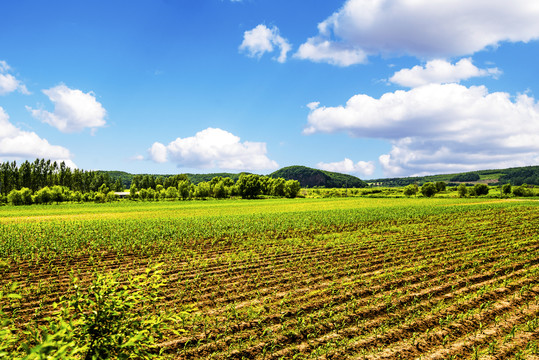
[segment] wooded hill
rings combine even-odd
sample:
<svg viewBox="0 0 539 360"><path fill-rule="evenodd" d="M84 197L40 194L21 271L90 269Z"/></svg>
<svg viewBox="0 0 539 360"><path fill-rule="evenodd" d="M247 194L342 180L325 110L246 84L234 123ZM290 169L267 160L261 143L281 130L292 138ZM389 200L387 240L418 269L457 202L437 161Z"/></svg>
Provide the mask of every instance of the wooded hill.
<svg viewBox="0 0 539 360"><path fill-rule="evenodd" d="M289 166L276 171L269 175L271 178L283 178L287 180L295 180L299 181L302 187L346 188L362 188L368 186L366 182L354 176L350 175L316 169L303 166Z"/></svg>
<svg viewBox="0 0 539 360"><path fill-rule="evenodd" d="M509 183L516 186L524 184L533 185L539 185L539 166L517 167L513 168L484 170L469 172L411 177L373 179L366 182L354 176L345 174L320 170L303 166L289 166L274 172L267 176L274 178L280 177L286 180L298 180L302 187L347 188L362 188L370 185L375 186L394 187L405 186L411 184L421 185L427 182L436 182L441 181L451 184L485 182L494 185ZM235 173L210 173L208 174L186 174L190 181L195 185L201 182L210 181L215 177L230 178L236 182L241 174ZM99 173L108 174L114 183L119 177L125 187L129 188L134 176L141 176L118 171L99 171ZM152 176L160 176L165 179L176 175L149 175Z"/></svg>
<svg viewBox="0 0 539 360"><path fill-rule="evenodd" d="M404 186L411 184L416 184L421 185L427 182L437 182L442 181L449 184L456 183L471 183L484 182L494 185L508 184L519 186L523 184L534 185L539 185L539 166L529 166L525 167L519 167L503 169L482 170L470 172L423 176L416 177L386 178L368 180L368 183L375 186L391 187Z"/></svg>
<svg viewBox="0 0 539 360"><path fill-rule="evenodd" d="M302 187L347 188L362 188L368 186L365 182L355 176L333 172L325 171L302 166L289 166L276 171L267 176L274 178L282 178L286 180L295 180L299 181ZM135 175L124 172L116 171L102 171L103 174L107 174L114 182L119 178L127 189L135 177L142 177L147 176L152 177L161 176L164 180L177 175L162 175L140 174ZM210 181L216 177L229 178L237 182L241 174L229 173L190 174L185 174L194 185L202 182Z"/></svg>

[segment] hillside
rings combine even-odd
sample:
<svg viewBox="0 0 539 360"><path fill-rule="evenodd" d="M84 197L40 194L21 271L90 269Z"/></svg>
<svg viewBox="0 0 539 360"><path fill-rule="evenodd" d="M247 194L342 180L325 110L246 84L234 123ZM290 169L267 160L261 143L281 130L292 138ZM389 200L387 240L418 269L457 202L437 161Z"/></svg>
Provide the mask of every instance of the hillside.
<svg viewBox="0 0 539 360"><path fill-rule="evenodd" d="M356 188L365 187L369 185L389 187L404 186L415 183L420 185L426 182L432 182L443 181L450 184L463 182L467 183L484 182L492 184L501 184L510 183L518 186L524 184L539 185L539 166L520 167L501 169L482 170L470 172L422 176L418 177L384 178L368 180L368 183L354 176L311 168L303 166L289 166L276 171L267 176L274 177L281 177L287 180L291 179L300 181L302 187L313 187L317 186L329 188ZM185 174L193 184L197 184L204 181L209 181L215 177L228 177L235 181L239 178L240 174L236 173L212 173L208 174ZM127 189L136 175L120 171L99 171L102 175L107 175L114 182L119 178ZM174 175L168 174L166 175L149 175L162 177L165 179ZM144 173L137 176L144 176Z"/></svg>
<svg viewBox="0 0 539 360"><path fill-rule="evenodd" d="M420 185L426 182L430 182L443 181L447 183L459 183L463 182L468 183L483 182L487 182L494 185L508 183L518 186L524 184L535 185L539 185L539 166L529 166L527 167L520 167L501 169L482 170L469 172L448 174L434 175L414 177L390 178L384 178L369 180L368 183L377 186L383 186L387 187L398 186L404 186L415 183Z"/></svg>
<svg viewBox="0 0 539 360"><path fill-rule="evenodd" d="M289 166L276 171L268 176L275 178L281 177L287 180L298 180L302 187L316 187L314 186L330 188L359 188L366 187L367 183L356 177L350 175L326 171L311 168L303 166Z"/></svg>

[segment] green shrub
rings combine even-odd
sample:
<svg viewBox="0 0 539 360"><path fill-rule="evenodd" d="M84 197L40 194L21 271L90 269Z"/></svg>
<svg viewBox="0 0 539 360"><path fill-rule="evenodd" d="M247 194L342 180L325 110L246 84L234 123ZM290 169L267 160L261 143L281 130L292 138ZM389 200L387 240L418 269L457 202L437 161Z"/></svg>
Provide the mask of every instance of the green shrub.
<svg viewBox="0 0 539 360"><path fill-rule="evenodd" d="M287 198L295 198L298 194L301 189L301 186L298 180L287 180L284 185L284 193Z"/></svg>
<svg viewBox="0 0 539 360"><path fill-rule="evenodd" d="M436 185L430 182L426 182L421 188L421 191L422 195L427 197L431 197L435 195L437 191Z"/></svg>
<svg viewBox="0 0 539 360"><path fill-rule="evenodd" d="M18 190L13 190L7 195L7 199L10 204L15 205L31 205L33 202L32 195L32 191L28 188L23 187L22 189Z"/></svg>
<svg viewBox="0 0 539 360"><path fill-rule="evenodd" d="M404 192L403 190L405 196L412 196L417 194L418 190L418 186L415 184L411 184L409 185L408 185L404 188Z"/></svg>
<svg viewBox="0 0 539 360"><path fill-rule="evenodd" d="M96 273L90 285L83 286L78 278L72 278L72 290L69 295L64 295L56 306L57 310L56 315L45 320L49 323L34 332L34 346L28 349L28 356L23 360L44 359L139 359L158 358L162 353L162 348L157 347L167 334L179 335L180 330L176 330L175 325L180 317L187 312L174 313L163 301L163 287L167 284L157 266L146 270L142 275L125 274L119 271L104 274Z"/></svg>
<svg viewBox="0 0 539 360"><path fill-rule="evenodd" d="M468 193L468 190L466 185L464 184L460 184L457 188L457 192L459 197L466 197Z"/></svg>
<svg viewBox="0 0 539 360"><path fill-rule="evenodd" d="M533 196L533 192L529 189L528 189L526 185L520 185L522 186L515 187L513 188L513 192L512 190L514 196L524 197Z"/></svg>
<svg viewBox="0 0 539 360"><path fill-rule="evenodd" d="M435 184L437 191L438 192L442 192L446 190L446 188L447 184L445 182L441 181L437 182Z"/></svg>
<svg viewBox="0 0 539 360"><path fill-rule="evenodd" d="M478 196L487 195L489 192L489 187L485 184L475 184L474 187L473 186L476 196Z"/></svg>

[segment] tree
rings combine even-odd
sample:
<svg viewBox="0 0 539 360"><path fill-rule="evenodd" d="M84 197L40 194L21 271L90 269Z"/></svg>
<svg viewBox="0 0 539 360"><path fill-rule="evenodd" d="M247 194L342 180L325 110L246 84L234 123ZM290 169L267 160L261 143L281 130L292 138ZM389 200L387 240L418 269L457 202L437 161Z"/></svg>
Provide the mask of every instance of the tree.
<svg viewBox="0 0 539 360"><path fill-rule="evenodd" d="M178 199L178 191L176 187L172 186L171 186L167 188L165 192L165 198L168 199ZM158 185L158 187L160 186L162 185Z"/></svg>
<svg viewBox="0 0 539 360"><path fill-rule="evenodd" d="M80 169L75 169L72 176L72 189L78 191L82 192L86 192L83 179L83 173Z"/></svg>
<svg viewBox="0 0 539 360"><path fill-rule="evenodd" d="M180 180L178 183L178 187L179 197L183 200L185 200L189 198L191 184L189 180Z"/></svg>
<svg viewBox="0 0 539 360"><path fill-rule="evenodd" d="M118 200L118 196L116 195L114 191L110 191L106 194L105 201L108 202L113 202Z"/></svg>
<svg viewBox="0 0 539 360"><path fill-rule="evenodd" d="M38 203L45 204L49 204L52 200L52 193L49 187L47 186L37 191L35 195L36 195L36 202Z"/></svg>
<svg viewBox="0 0 539 360"><path fill-rule="evenodd" d="M99 187L98 191L101 193L106 194L109 192L109 188L104 183L100 186Z"/></svg>
<svg viewBox="0 0 539 360"><path fill-rule="evenodd" d="M134 183L132 183L130 187L130 191L129 189L130 194L130 196L129 194L130 199L135 199L137 196L137 191L138 191Z"/></svg>
<svg viewBox="0 0 539 360"><path fill-rule="evenodd" d="M515 186L512 190L514 196L525 197L534 195L531 193L533 192L528 189L526 184L523 184L523 185L516 187Z"/></svg>
<svg viewBox="0 0 539 360"><path fill-rule="evenodd" d="M32 175L30 162L26 161L21 164L19 169L20 187L24 187L31 188L33 187L32 182Z"/></svg>
<svg viewBox="0 0 539 360"><path fill-rule="evenodd" d="M196 186L195 193L195 197L200 198L206 198L210 196L211 192L211 190L209 182L201 182Z"/></svg>
<svg viewBox="0 0 539 360"><path fill-rule="evenodd" d="M261 194L261 184L259 179L259 175L253 174L241 174L236 184L238 188L239 195L243 198L251 199L256 197Z"/></svg>
<svg viewBox="0 0 539 360"><path fill-rule="evenodd" d="M417 185L415 184L409 184L411 185L407 185L404 189L404 195L407 196L412 196L417 194L418 190L419 190Z"/></svg>
<svg viewBox="0 0 539 360"><path fill-rule="evenodd" d="M56 185L52 187L51 192L51 200L56 202L58 204L64 200L64 190L61 186L57 185Z"/></svg>
<svg viewBox="0 0 539 360"><path fill-rule="evenodd" d="M285 182L284 187L284 192L286 197L289 198L295 198L299 193L301 189L301 186L298 180L289 180Z"/></svg>
<svg viewBox="0 0 539 360"><path fill-rule="evenodd" d="M459 197L466 197L467 193L468 195L468 190L465 184L460 184L457 188L457 192Z"/></svg>
<svg viewBox="0 0 539 360"><path fill-rule="evenodd" d="M271 195L272 189L272 185L271 187L272 182L271 181L272 179L266 176L260 176L259 179L261 186L261 193L264 195Z"/></svg>
<svg viewBox="0 0 539 360"><path fill-rule="evenodd" d="M125 191L124 190L124 186L120 178L118 178L115 183L113 187L114 191L119 192Z"/></svg>
<svg viewBox="0 0 539 360"><path fill-rule="evenodd" d="M10 191L17 188L16 182L15 175L13 171L13 166L8 162L3 162L0 168L1 180L1 186L2 186L1 190L4 195L9 195Z"/></svg>
<svg viewBox="0 0 539 360"><path fill-rule="evenodd" d="M144 188L139 191L139 195L142 200L146 200L148 197L148 191Z"/></svg>
<svg viewBox="0 0 539 360"><path fill-rule="evenodd" d="M218 199L225 198L227 194L223 180L221 180L213 186L213 196Z"/></svg>
<svg viewBox="0 0 539 360"><path fill-rule="evenodd" d="M284 189L286 180L282 178L275 178L271 180L271 195L276 196L284 196L285 194Z"/></svg>
<svg viewBox="0 0 539 360"><path fill-rule="evenodd" d="M11 190L9 194L7 196L8 202L13 205L23 205L24 203L24 201L22 195L20 191L13 189L15 190Z"/></svg>
<svg viewBox="0 0 539 360"><path fill-rule="evenodd" d="M479 174L475 173L465 173L463 174L459 174L455 176L450 179L451 182L469 182L481 180Z"/></svg>
<svg viewBox="0 0 539 360"><path fill-rule="evenodd" d="M478 196L487 195L489 191L489 187L485 184L475 184L474 187L475 194Z"/></svg>
<svg viewBox="0 0 539 360"><path fill-rule="evenodd" d="M431 197L435 195L437 191L436 185L430 182L426 182L421 188L421 191L422 195L427 197Z"/></svg>
<svg viewBox="0 0 539 360"><path fill-rule="evenodd" d="M442 192L446 190L446 183L442 181L438 181L440 182L436 182L435 184L437 191L438 192Z"/></svg>
<svg viewBox="0 0 539 360"><path fill-rule="evenodd" d="M74 202L81 202L83 198L83 194L79 191L76 191L72 193L71 200Z"/></svg>
<svg viewBox="0 0 539 360"><path fill-rule="evenodd" d="M507 196L511 194L512 188L511 189L511 184L507 183L509 184L504 184L502 187L502 194Z"/></svg>

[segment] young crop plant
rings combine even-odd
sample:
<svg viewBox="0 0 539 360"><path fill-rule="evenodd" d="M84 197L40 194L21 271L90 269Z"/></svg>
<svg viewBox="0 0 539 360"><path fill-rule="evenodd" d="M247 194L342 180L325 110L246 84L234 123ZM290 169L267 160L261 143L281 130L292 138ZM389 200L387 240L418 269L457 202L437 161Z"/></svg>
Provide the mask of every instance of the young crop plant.
<svg viewBox="0 0 539 360"><path fill-rule="evenodd" d="M72 278L72 292L62 298L55 306L58 310L55 315L46 319L48 323L35 331L34 336L36 344L32 347L28 346L28 354L23 360L44 359L82 359L86 360L109 359L144 359L161 357L163 349L157 345L167 335L174 334L178 335L183 330L178 330L176 325L180 315L173 313L159 305L162 301L162 289L166 284L158 267L148 268L142 275L125 277L118 271L104 274L96 273L94 278L86 289L78 278Z"/></svg>
<svg viewBox="0 0 539 360"><path fill-rule="evenodd" d="M17 347L18 337L16 333L15 325L13 321L8 315L9 314L4 313L2 304L5 299L19 299L22 297L16 293L17 285L16 283L11 284L9 292L6 294L2 291L0 291L0 358L4 359L13 354Z"/></svg>

